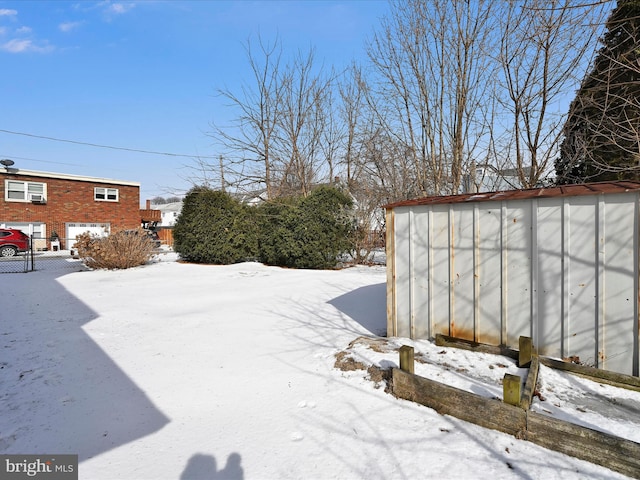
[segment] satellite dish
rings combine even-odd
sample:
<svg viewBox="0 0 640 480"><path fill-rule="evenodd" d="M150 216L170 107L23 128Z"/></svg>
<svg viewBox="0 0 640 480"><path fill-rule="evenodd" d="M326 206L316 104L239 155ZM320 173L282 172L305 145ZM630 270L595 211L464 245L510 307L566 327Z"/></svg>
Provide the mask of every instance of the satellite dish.
<svg viewBox="0 0 640 480"><path fill-rule="evenodd" d="M14 165L15 162L13 160L7 159L2 159L4 160L0 160L0 164L1 164L7 168L13 165Z"/></svg>

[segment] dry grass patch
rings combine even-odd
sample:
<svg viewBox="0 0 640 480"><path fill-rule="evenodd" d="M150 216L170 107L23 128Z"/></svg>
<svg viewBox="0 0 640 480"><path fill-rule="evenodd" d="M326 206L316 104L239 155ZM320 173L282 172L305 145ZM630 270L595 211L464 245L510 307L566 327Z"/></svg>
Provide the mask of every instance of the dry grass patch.
<svg viewBox="0 0 640 480"><path fill-rule="evenodd" d="M381 353L398 352L397 348L389 346L387 339L382 338L358 337L349 344L346 350L341 351L335 354L336 360L334 364L334 368L344 371L355 371L359 370L366 371L367 375L363 377L375 384L375 388L379 388L384 384L386 392L390 392L391 372L391 368L383 368L377 365L366 365L362 362L358 361L353 358L351 350L357 345L364 345L368 348L376 352Z"/></svg>
<svg viewBox="0 0 640 480"><path fill-rule="evenodd" d="M342 351L335 354L336 360L333 367L343 371L351 371L362 370L364 371L368 369L365 364L361 362L357 362L354 358L350 356L350 352Z"/></svg>

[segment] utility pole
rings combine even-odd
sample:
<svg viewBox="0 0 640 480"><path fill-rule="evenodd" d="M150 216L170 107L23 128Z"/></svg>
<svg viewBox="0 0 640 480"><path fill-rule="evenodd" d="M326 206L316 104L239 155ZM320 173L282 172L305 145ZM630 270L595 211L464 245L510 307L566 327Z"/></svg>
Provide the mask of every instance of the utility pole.
<svg viewBox="0 0 640 480"><path fill-rule="evenodd" d="M221 155L220 154L219 159L220 176L221 182L221 190L224 194L225 190L225 182L224 175L223 160L223 156Z"/></svg>

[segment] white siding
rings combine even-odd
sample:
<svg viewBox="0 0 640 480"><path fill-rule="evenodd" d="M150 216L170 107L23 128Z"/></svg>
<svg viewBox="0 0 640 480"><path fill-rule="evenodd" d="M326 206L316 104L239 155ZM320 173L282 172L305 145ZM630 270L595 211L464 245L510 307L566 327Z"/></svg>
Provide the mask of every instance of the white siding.
<svg viewBox="0 0 640 480"><path fill-rule="evenodd" d="M476 275L478 282L478 288L476 304L477 318L477 340L483 343L494 344L500 344L502 340L501 318L502 314L501 307L502 301L501 288L501 269L502 265L501 252L501 211L499 205L492 205L478 204L478 223L476 234L477 265L476 270Z"/></svg>

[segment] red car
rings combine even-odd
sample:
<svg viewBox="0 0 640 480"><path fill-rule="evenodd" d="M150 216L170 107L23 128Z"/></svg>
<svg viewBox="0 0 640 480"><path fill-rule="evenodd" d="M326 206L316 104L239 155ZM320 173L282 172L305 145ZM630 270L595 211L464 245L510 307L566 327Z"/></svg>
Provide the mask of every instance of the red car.
<svg viewBox="0 0 640 480"><path fill-rule="evenodd" d="M17 229L10 229L0 228L0 257L13 257L19 252L24 252L29 250L29 236Z"/></svg>

